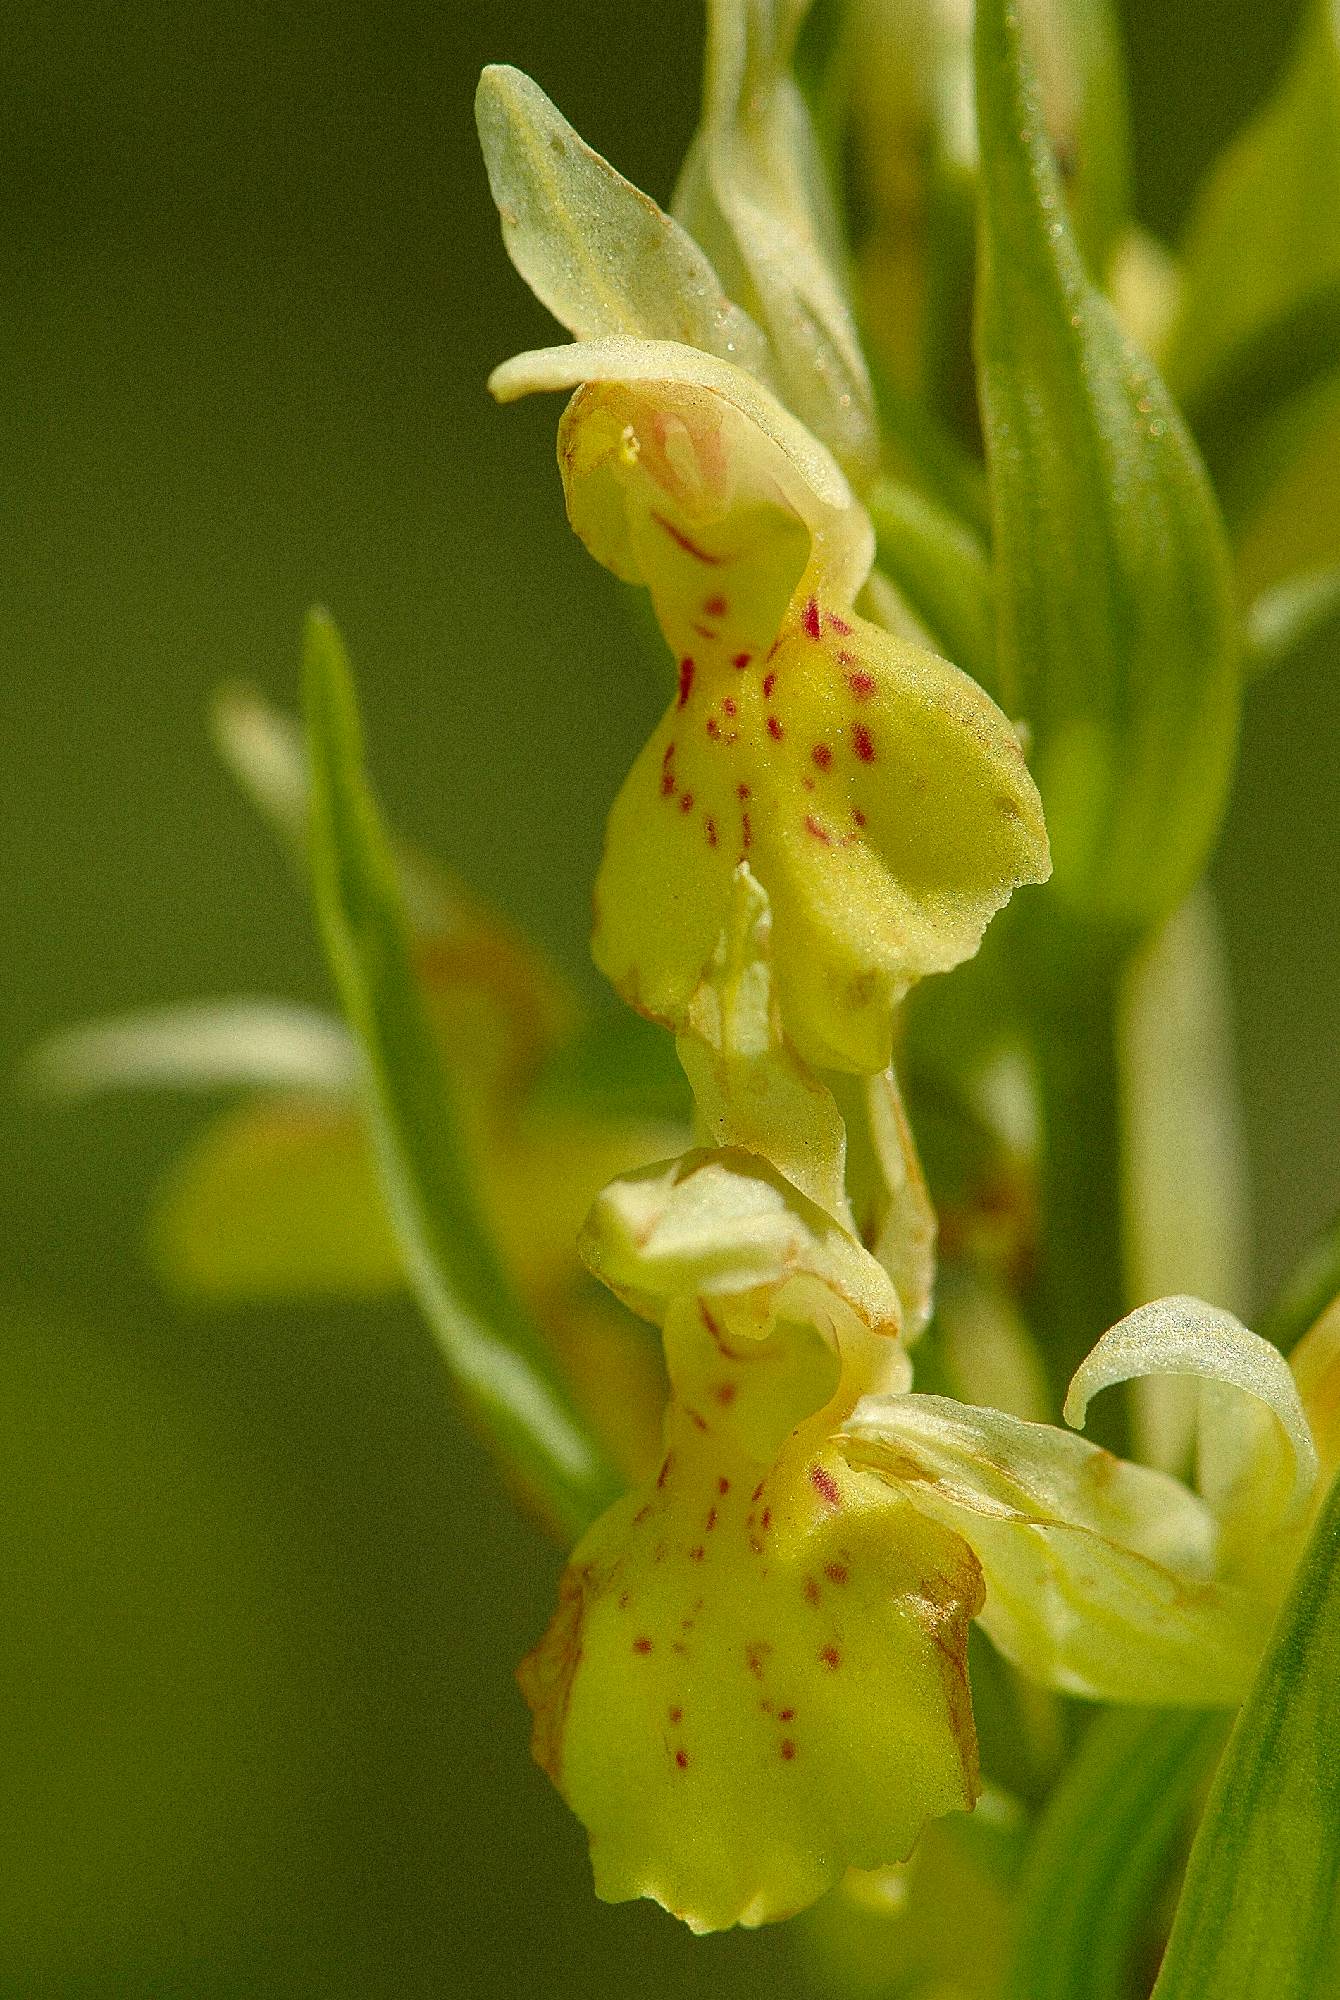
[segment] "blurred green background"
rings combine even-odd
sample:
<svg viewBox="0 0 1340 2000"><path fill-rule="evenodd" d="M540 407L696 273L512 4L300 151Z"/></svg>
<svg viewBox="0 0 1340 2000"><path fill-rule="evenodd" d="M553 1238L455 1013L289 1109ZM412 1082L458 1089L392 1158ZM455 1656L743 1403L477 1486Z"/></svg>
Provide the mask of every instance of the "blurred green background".
<svg viewBox="0 0 1340 2000"><path fill-rule="evenodd" d="M0 1045L7 1067L43 1032L94 1013L235 990L325 997L307 916L272 847L210 755L203 711L213 685L239 673L291 702L301 614L318 597L337 612L359 665L375 767L394 817L547 943L591 992L584 930L605 805L663 698L599 573L565 531L553 458L554 403L498 412L482 392L490 364L553 333L503 257L474 143L470 97L482 61L518 61L635 181L665 197L693 122L702 19L693 0L473 0L467 5L66 3L7 11L0 74L4 320L3 899ZM450 1406L432 1348L411 1310L187 1313L164 1301L144 1270L139 1237L152 1184L200 1108L143 1102L38 1110L5 1095L0 1300L0 1995L601 1995L774 1993L790 1959L785 1935L694 1942L651 1908L603 1909L591 1900L581 1835L530 1763L512 1666L545 1622L559 1558L512 1515ZM1336 882L1340 679L1324 657L1262 686L1250 699L1240 785L1217 868L1236 986L1264 1286L1280 1274L1340 1197ZM1140 206L1152 227L1175 231L1197 174L1277 73L1297 7L1242 0L1128 0Z"/></svg>

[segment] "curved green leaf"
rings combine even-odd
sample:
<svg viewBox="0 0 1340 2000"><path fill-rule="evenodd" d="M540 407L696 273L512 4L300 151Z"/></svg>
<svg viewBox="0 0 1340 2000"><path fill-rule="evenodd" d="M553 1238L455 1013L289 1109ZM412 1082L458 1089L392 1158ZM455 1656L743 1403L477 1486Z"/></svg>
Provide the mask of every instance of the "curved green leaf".
<svg viewBox="0 0 1340 2000"><path fill-rule="evenodd" d="M1332 632L1340 639L1340 566L1305 572L1261 593L1249 609L1246 634L1246 665L1249 678L1258 678L1297 659L1325 634Z"/></svg>
<svg viewBox="0 0 1340 2000"><path fill-rule="evenodd" d="M911 487L885 479L874 488L867 502L876 534L878 566L898 590L940 650L991 692L994 673L990 564L981 540L955 515Z"/></svg>
<svg viewBox="0 0 1340 2000"><path fill-rule="evenodd" d="M1001 2000L1129 2000L1134 1965L1183 1828L1226 1728L1222 1716L1193 1711L1112 1709L1095 1719L1036 1826L1019 1884L1015 1944Z"/></svg>
<svg viewBox="0 0 1340 2000"><path fill-rule="evenodd" d="M575 1535L618 1493L618 1482L574 1414L479 1222L463 1158L450 1090L414 975L407 922L390 843L364 774L361 737L350 671L340 637L328 616L313 612L307 628L304 679L311 794L311 845L315 898L327 954L349 1023L363 1050L366 1108L389 1209L408 1277L472 1415L503 1458L564 1530Z"/></svg>
<svg viewBox="0 0 1340 2000"><path fill-rule="evenodd" d="M1069 224L1013 9L1005 0L980 0L975 42L982 199L979 230L978 360L995 529L999 681L1005 706L1032 727L1032 765L1046 809L1055 867L1049 903L1087 922L1130 935L1169 911L1202 869L1221 817L1235 751L1239 698L1236 629L1226 551L1209 484L1181 419L1154 369L1125 338L1107 302L1089 282Z"/></svg>
<svg viewBox="0 0 1340 2000"><path fill-rule="evenodd" d="M1336 1720L1336 1690L1340 1683L1340 1487L1337 1482L1317 1522L1255 1685L1238 1719L1220 1767L1198 1835L1153 2000L1315 2000L1335 1991L1340 1969L1337 1890L1340 1886L1340 1729Z"/></svg>

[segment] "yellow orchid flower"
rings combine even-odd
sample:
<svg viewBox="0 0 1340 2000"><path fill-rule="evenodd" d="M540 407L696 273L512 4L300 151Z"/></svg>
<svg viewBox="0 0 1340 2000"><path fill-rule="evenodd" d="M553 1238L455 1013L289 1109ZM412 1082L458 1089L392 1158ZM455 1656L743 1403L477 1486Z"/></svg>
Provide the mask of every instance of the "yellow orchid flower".
<svg viewBox="0 0 1340 2000"><path fill-rule="evenodd" d="M559 430L559 457L571 524L594 556L623 580L645 585L677 666L671 705L613 806L596 894L595 958L618 988L640 1010L678 1030L729 920L732 877L745 859L772 903L777 990L788 1037L809 1064L871 1075L888 1066L893 1006L915 980L968 958L1015 885L1044 879L1050 867L1040 805L1013 729L976 684L938 656L883 629L860 609L874 551L869 518L829 451L771 392L768 350L753 323L728 301L693 240L589 151L533 86L491 70L480 86L480 128L511 255L545 302L580 336L574 345L520 356L495 371L490 386L502 401L541 389L575 389ZM664 337L679 304L683 337Z"/></svg>
<svg viewBox="0 0 1340 2000"><path fill-rule="evenodd" d="M1102 1339L1074 1383L1067 1413L1077 1422L1096 1389L1137 1372L1193 1372L1213 1387L1203 1430L1204 1491L1111 1455L1070 1432L912 1391L896 1293L885 1271L835 1220L754 1155L702 1150L614 1183L595 1204L581 1246L593 1269L631 1308L662 1326L672 1390L660 1473L605 1514L572 1555L555 1621L520 1676L535 1716L534 1752L588 1828L598 1893L611 1900L651 1895L698 1930L764 1922L806 1906L850 1866L872 1869L907 1857L926 1819L973 1805L978 1781L965 1643L974 1616L1006 1657L1046 1685L1098 1699L1198 1706L1236 1703L1250 1683L1287 1571L1261 1581L1302 1530L1318 1464L1295 1381L1277 1353L1227 1315L1181 1299L1143 1308ZM1331 1383L1340 1333L1310 1365ZM1242 1524L1249 1489L1255 1567L1243 1558Z"/></svg>

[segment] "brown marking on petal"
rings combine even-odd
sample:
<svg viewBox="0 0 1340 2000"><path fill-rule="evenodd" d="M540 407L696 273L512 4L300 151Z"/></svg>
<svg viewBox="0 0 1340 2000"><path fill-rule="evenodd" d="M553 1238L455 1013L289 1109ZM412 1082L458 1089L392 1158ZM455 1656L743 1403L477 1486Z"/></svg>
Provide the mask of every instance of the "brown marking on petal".
<svg viewBox="0 0 1340 2000"><path fill-rule="evenodd" d="M695 662L691 657L685 656L679 661L677 707L682 710L690 699L696 672Z"/></svg>
<svg viewBox="0 0 1340 2000"><path fill-rule="evenodd" d="M667 1453L658 1473L656 1484L659 1489L664 1487L673 1462L673 1453Z"/></svg>
<svg viewBox="0 0 1340 2000"><path fill-rule="evenodd" d="M745 1656L748 1671L755 1679L762 1680L765 1675L767 1659L773 1649L770 1642L757 1640L746 1643Z"/></svg>
<svg viewBox="0 0 1340 2000"><path fill-rule="evenodd" d="M852 744L855 755L861 761L868 764L874 761L875 755L873 740L869 731L864 724L857 723L852 726Z"/></svg>
<svg viewBox="0 0 1340 2000"><path fill-rule="evenodd" d="M725 1408L735 1401L738 1390L737 1385L732 1382L724 1382L716 1387L714 1392L717 1403Z"/></svg>
<svg viewBox="0 0 1340 2000"><path fill-rule="evenodd" d="M750 813L746 812L742 816L742 846L747 851L752 847L752 826Z"/></svg>
<svg viewBox="0 0 1340 2000"><path fill-rule="evenodd" d="M831 1644L821 1649L818 1658L830 1671L836 1671L841 1665L841 1656L839 1650L836 1646Z"/></svg>
<svg viewBox="0 0 1340 2000"><path fill-rule="evenodd" d="M710 642L716 641L718 635L717 630L698 621L693 621L691 628L696 635Z"/></svg>
<svg viewBox="0 0 1340 2000"><path fill-rule="evenodd" d="M849 1574L846 1565L837 1561L825 1565L825 1574L829 1581L836 1585L843 1585L847 1583Z"/></svg>
<svg viewBox="0 0 1340 2000"><path fill-rule="evenodd" d="M775 670L765 675L762 685L762 691L765 698L770 698L775 688L777 676Z"/></svg>
<svg viewBox="0 0 1340 2000"><path fill-rule="evenodd" d="M700 1562L705 1559L705 1545L699 1544L690 1549L689 1554L690 1561Z"/></svg>
<svg viewBox="0 0 1340 2000"><path fill-rule="evenodd" d="M732 665L737 671L742 671L748 667L753 656L746 651L733 656Z"/></svg>
<svg viewBox="0 0 1340 2000"><path fill-rule="evenodd" d="M696 1410L689 1408L685 1412L698 1430L705 1433L709 1430L709 1425L703 1416Z"/></svg>
<svg viewBox="0 0 1340 2000"><path fill-rule="evenodd" d="M705 1528L705 1532L711 1532L716 1528L718 1517L718 1509L713 1505L709 1510L706 1521Z"/></svg>
<svg viewBox="0 0 1340 2000"><path fill-rule="evenodd" d="M651 1503L645 1503L638 1511L633 1518L633 1525L639 1525L652 1511Z"/></svg>
<svg viewBox="0 0 1340 2000"><path fill-rule="evenodd" d="M714 739L719 739L721 734L720 724L714 716L708 716L705 726L707 735Z"/></svg>
<svg viewBox="0 0 1340 2000"><path fill-rule="evenodd" d="M678 1768L683 1769L687 1768L689 1761L686 1751L681 1747L675 1751L675 1762Z"/></svg>
<svg viewBox="0 0 1340 2000"><path fill-rule="evenodd" d="M821 615L817 597L811 595L805 604L802 616L802 623L805 631L810 638L817 641L821 636Z"/></svg>
<svg viewBox="0 0 1340 2000"><path fill-rule="evenodd" d="M837 1508L842 1504L840 1491L836 1481L831 1472L819 1465L810 1467L809 1476L812 1485L830 1507Z"/></svg>
<svg viewBox="0 0 1340 2000"><path fill-rule="evenodd" d="M869 700L876 691L876 681L870 673L863 671L857 671L848 674L848 685L854 697L861 702Z"/></svg>
<svg viewBox="0 0 1340 2000"><path fill-rule="evenodd" d="M858 828L863 829L867 826L867 817L863 810L859 808L853 808L852 815L853 821Z"/></svg>
<svg viewBox="0 0 1340 2000"><path fill-rule="evenodd" d="M851 624L836 613L830 612L827 615L829 627L839 635L845 636L850 634L852 630Z"/></svg>
<svg viewBox="0 0 1340 2000"><path fill-rule="evenodd" d="M727 600L722 596L718 594L710 597L703 602L702 609L705 616L716 619L725 618L728 609Z"/></svg>
<svg viewBox="0 0 1340 2000"><path fill-rule="evenodd" d="M737 713L737 705L734 699L730 697L725 697L722 703L723 711L727 717L733 718Z"/></svg>
<svg viewBox="0 0 1340 2000"><path fill-rule="evenodd" d="M716 848L718 844L718 836L715 821L710 816L705 823L705 832L707 843L711 848Z"/></svg>
<svg viewBox="0 0 1340 2000"><path fill-rule="evenodd" d="M806 816L804 822L806 831L815 839L826 845L832 845L832 835L813 814Z"/></svg>
<svg viewBox="0 0 1340 2000"><path fill-rule="evenodd" d="M794 1719L796 1711L793 1707L788 1707L778 1711L778 1720L782 1722L788 1722Z"/></svg>
<svg viewBox="0 0 1340 2000"><path fill-rule="evenodd" d="M643 1656L649 1655L653 1650L653 1640L648 1636L642 1635L635 1638L632 1642L632 1650L637 1654Z"/></svg>
<svg viewBox="0 0 1340 2000"><path fill-rule="evenodd" d="M706 551L688 537L672 521L653 508L650 512L651 520L665 532L682 551L707 566L721 566L724 558Z"/></svg>
<svg viewBox="0 0 1340 2000"><path fill-rule="evenodd" d="M796 1744L791 1738L785 1738L780 1742L779 1751L781 1759L788 1762L794 1760L796 1753Z"/></svg>
<svg viewBox="0 0 1340 2000"><path fill-rule="evenodd" d="M663 797L672 797L676 790L676 780L672 771L668 769L663 769L660 781L660 790Z"/></svg>
<svg viewBox="0 0 1340 2000"><path fill-rule="evenodd" d="M681 1706L676 1705L670 1707L668 1711L668 1716L671 1723L676 1725L681 1722L683 1714L683 1710Z"/></svg>
<svg viewBox="0 0 1340 2000"><path fill-rule="evenodd" d="M811 1576L805 1579L804 1594L809 1604L817 1606L821 1601L821 1593L819 1585L816 1579Z"/></svg>
<svg viewBox="0 0 1340 2000"><path fill-rule="evenodd" d="M757 1502L762 1495L765 1482L760 1481L753 1491L750 1497L752 1502Z"/></svg>
<svg viewBox="0 0 1340 2000"><path fill-rule="evenodd" d="M812 760L818 768L825 771L830 768L832 761L832 750L826 743L820 743L813 746L811 753Z"/></svg>
<svg viewBox="0 0 1340 2000"><path fill-rule="evenodd" d="M772 1513L770 1507L765 1507L761 1519L761 1527L765 1532L771 1527Z"/></svg>
<svg viewBox="0 0 1340 2000"><path fill-rule="evenodd" d="M718 1479L718 1493L724 1497L730 1490L731 1483L728 1477L721 1475Z"/></svg>
<svg viewBox="0 0 1340 2000"><path fill-rule="evenodd" d="M690 792L686 792L681 796L680 803L680 808L682 813L687 814L692 811L694 804L694 795Z"/></svg>

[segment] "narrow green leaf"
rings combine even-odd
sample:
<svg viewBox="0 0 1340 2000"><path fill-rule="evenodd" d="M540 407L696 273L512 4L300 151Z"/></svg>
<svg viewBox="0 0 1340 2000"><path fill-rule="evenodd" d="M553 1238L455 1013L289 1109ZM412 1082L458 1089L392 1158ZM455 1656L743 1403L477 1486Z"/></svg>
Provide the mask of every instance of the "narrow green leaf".
<svg viewBox="0 0 1340 2000"><path fill-rule="evenodd" d="M311 793L311 848L317 910L330 964L350 1025L363 1049L367 1111L389 1208L406 1271L469 1409L509 1469L533 1490L561 1528L575 1536L618 1491L616 1479L581 1426L510 1286L476 1212L446 1078L415 980L408 929L390 843L364 774L360 731L350 671L339 635L327 615L314 613L308 623L305 652L305 701Z"/></svg>
<svg viewBox="0 0 1340 2000"><path fill-rule="evenodd" d="M1024 1864L1018 1892L1016 1937L1002 2000L1129 2000L1135 1966L1199 1788L1224 1738L1223 1716L1201 1712L1117 1708L1103 1713L1092 1723L1039 1820Z"/></svg>
<svg viewBox="0 0 1340 2000"><path fill-rule="evenodd" d="M980 0L975 39L982 200L979 225L978 362L995 526L997 634L1001 698L1033 731L1032 763L1046 809L1054 862L1050 905L1129 936L1168 912L1200 873L1219 824L1235 752L1239 698L1236 630L1226 550L1210 489L1185 427L1156 372L1124 336L1108 303L1088 280L1070 227L1010 0Z"/></svg>
<svg viewBox="0 0 1340 2000"><path fill-rule="evenodd" d="M1262 1334L1287 1355L1324 1311L1340 1294L1340 1215L1336 1215L1311 1246L1274 1301L1261 1328Z"/></svg>
<svg viewBox="0 0 1340 2000"><path fill-rule="evenodd" d="M726 297L716 272L689 233L589 147L532 80L511 66L491 65L483 71L476 95L476 116L491 189L502 220L504 242L515 267L544 305L580 340L615 335L680 341L741 365L761 379L772 379L766 341L747 315Z"/></svg>
<svg viewBox="0 0 1340 2000"><path fill-rule="evenodd" d="M277 1000L240 998L165 1008L78 1025L51 1037L26 1058L20 1072L21 1084L40 1093L71 1099L117 1091L172 1090L207 1092L243 1088L302 1090L338 1099L347 1097L354 1085L354 1050L342 1025L328 1015L300 1004Z"/></svg>
<svg viewBox="0 0 1340 2000"><path fill-rule="evenodd" d="M1300 657L1328 631L1340 639L1340 566L1306 572L1262 593L1253 603L1247 615L1245 657L1249 677L1258 678Z"/></svg>
<svg viewBox="0 0 1340 2000"><path fill-rule="evenodd" d="M1309 295L1340 278L1340 9L1334 0L1308 0L1295 54L1273 99L1226 151L1201 192L1184 247L1185 272L1182 311L1168 348L1168 376L1180 394L1200 389L1246 342L1273 323L1280 323Z"/></svg>
<svg viewBox="0 0 1340 2000"><path fill-rule="evenodd" d="M994 668L990 564L983 543L957 516L907 485L883 479L873 490L867 502L876 533L878 566L892 581L942 653L992 692Z"/></svg>
<svg viewBox="0 0 1340 2000"><path fill-rule="evenodd" d="M1256 1682L1233 1730L1195 1842L1154 2000L1316 2000L1335 1991L1340 1970L1337 1890L1340 1885L1340 1731L1336 1719L1336 1691L1340 1684L1340 1482L1336 1483L1319 1517Z"/></svg>

